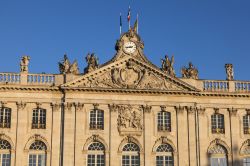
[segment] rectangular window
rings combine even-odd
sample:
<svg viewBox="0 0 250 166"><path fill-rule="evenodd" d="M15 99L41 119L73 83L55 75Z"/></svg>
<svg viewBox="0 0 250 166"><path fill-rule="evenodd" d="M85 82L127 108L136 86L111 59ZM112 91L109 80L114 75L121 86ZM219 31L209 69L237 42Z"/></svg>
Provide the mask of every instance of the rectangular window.
<svg viewBox="0 0 250 166"><path fill-rule="evenodd" d="M90 129L98 129L103 130L104 128L104 112L101 110L100 110L94 109L96 110L92 110L90 113Z"/></svg>
<svg viewBox="0 0 250 166"><path fill-rule="evenodd" d="M30 154L29 157L29 166L46 166L46 155L44 154Z"/></svg>
<svg viewBox="0 0 250 166"><path fill-rule="evenodd" d="M11 126L11 109L9 108L1 108L0 111L0 128L10 128Z"/></svg>
<svg viewBox="0 0 250 166"><path fill-rule="evenodd" d="M0 154L0 166L10 166L11 165L11 161L10 163L11 160L11 158L10 154Z"/></svg>
<svg viewBox="0 0 250 166"><path fill-rule="evenodd" d="M170 133L171 129L171 113L169 112L162 111L158 113L158 131L169 131Z"/></svg>
<svg viewBox="0 0 250 166"><path fill-rule="evenodd" d="M247 115L243 116L243 126L244 134L250 134L250 115Z"/></svg>
<svg viewBox="0 0 250 166"><path fill-rule="evenodd" d="M213 114L211 117L212 129L212 133L225 133L224 122L224 115L220 114Z"/></svg>
<svg viewBox="0 0 250 166"><path fill-rule="evenodd" d="M35 109L34 111L33 109L32 122L32 129L45 129L46 127L46 110L44 109Z"/></svg>

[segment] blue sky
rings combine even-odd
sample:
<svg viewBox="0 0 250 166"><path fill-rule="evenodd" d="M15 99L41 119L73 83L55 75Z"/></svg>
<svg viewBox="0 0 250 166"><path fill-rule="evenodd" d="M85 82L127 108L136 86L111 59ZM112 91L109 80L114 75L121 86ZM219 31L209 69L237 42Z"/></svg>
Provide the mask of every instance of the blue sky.
<svg viewBox="0 0 250 166"><path fill-rule="evenodd" d="M175 68L176 72L180 77L180 69L190 61L199 69L199 74L201 79L216 79L225 80L225 75L224 63L234 63L235 77L238 80L250 80L249 68L250 64L250 0L153 0L44 0L40 1L36 0L8 1L4 0L0 0L0 55L1 59L0 68L0 72L19 72L19 63L21 55L27 55L31 56L30 69L30 73L58 73L58 63L66 52L71 60L77 59L81 73L86 65L84 58L88 52L95 52L103 64L114 56L115 52L114 48L116 41L119 37L119 13L123 13L123 31L126 31L128 27L126 17L129 5L131 5L132 23L135 19L138 12L139 14L139 33L145 44L144 52L153 63L159 66L161 65L160 60L166 54L175 56Z"/></svg>

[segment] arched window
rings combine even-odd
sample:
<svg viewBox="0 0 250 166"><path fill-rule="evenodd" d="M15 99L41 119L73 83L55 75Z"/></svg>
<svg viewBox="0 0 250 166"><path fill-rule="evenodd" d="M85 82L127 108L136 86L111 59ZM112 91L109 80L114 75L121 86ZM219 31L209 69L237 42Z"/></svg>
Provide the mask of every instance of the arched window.
<svg viewBox="0 0 250 166"><path fill-rule="evenodd" d="M156 166L172 166L174 165L173 152L173 148L168 144L162 144L159 146L158 147L156 151Z"/></svg>
<svg viewBox="0 0 250 166"><path fill-rule="evenodd" d="M38 108L33 110L32 121L32 129L45 129L46 127L46 110L44 109Z"/></svg>
<svg viewBox="0 0 250 166"><path fill-rule="evenodd" d="M243 126L244 134L250 134L250 115L248 114L244 116L243 117Z"/></svg>
<svg viewBox="0 0 250 166"><path fill-rule="evenodd" d="M29 166L46 166L46 152L47 148L44 142L37 140L33 143L32 143L29 149Z"/></svg>
<svg viewBox="0 0 250 166"><path fill-rule="evenodd" d="M140 164L140 153L139 155L140 150L139 146L134 143L128 143L123 147L122 156L122 166L139 166Z"/></svg>
<svg viewBox="0 0 250 166"><path fill-rule="evenodd" d="M88 150L87 162L87 166L105 166L105 148L103 144L99 142L93 142L93 143L89 145Z"/></svg>
<svg viewBox="0 0 250 166"><path fill-rule="evenodd" d="M216 113L211 116L212 129L212 133L225 133L224 120L224 115L222 114Z"/></svg>
<svg viewBox="0 0 250 166"><path fill-rule="evenodd" d="M3 107L1 108L0 109L0 128L10 128L11 126L11 110L12 109Z"/></svg>
<svg viewBox="0 0 250 166"><path fill-rule="evenodd" d="M170 133L171 129L171 113L169 112L164 111L160 111L159 113L158 111L158 117L157 115L158 119L158 131L169 131Z"/></svg>
<svg viewBox="0 0 250 166"><path fill-rule="evenodd" d="M10 154L11 147L10 143L8 141L4 140L1 139L0 142L0 165L3 166L10 166L11 162L11 152Z"/></svg>
<svg viewBox="0 0 250 166"><path fill-rule="evenodd" d="M211 166L227 166L227 150L222 146L218 144L209 149L210 156L210 160Z"/></svg>
<svg viewBox="0 0 250 166"><path fill-rule="evenodd" d="M95 109L91 111L90 114L90 129L98 129L103 130L104 128L104 113L103 111L98 109Z"/></svg>

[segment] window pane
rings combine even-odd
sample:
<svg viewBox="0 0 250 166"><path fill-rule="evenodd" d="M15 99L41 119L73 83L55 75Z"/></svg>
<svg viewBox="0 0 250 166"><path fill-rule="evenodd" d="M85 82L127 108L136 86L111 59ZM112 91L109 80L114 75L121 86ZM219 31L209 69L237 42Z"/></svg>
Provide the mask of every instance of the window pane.
<svg viewBox="0 0 250 166"><path fill-rule="evenodd" d="M250 166L250 158L244 158L243 161L243 166Z"/></svg>
<svg viewBox="0 0 250 166"><path fill-rule="evenodd" d="M42 155L38 155L38 166L46 166L46 155L44 154L40 154Z"/></svg>
<svg viewBox="0 0 250 166"><path fill-rule="evenodd" d="M36 155L30 154L29 157L29 166L36 166Z"/></svg>
<svg viewBox="0 0 250 166"><path fill-rule="evenodd" d="M10 166L10 154L3 154L2 157L2 166Z"/></svg>
<svg viewBox="0 0 250 166"><path fill-rule="evenodd" d="M95 155L88 155L88 158L87 163L88 161L87 165L90 166L95 166Z"/></svg>
<svg viewBox="0 0 250 166"><path fill-rule="evenodd" d="M122 166L130 166L130 156L126 155L122 156Z"/></svg>

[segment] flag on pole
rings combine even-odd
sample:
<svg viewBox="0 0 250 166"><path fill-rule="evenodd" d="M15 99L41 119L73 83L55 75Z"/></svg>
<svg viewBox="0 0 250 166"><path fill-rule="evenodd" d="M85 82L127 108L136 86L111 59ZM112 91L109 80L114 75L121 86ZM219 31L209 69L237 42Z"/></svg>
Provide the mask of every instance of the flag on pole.
<svg viewBox="0 0 250 166"><path fill-rule="evenodd" d="M120 12L120 36L122 32L122 16Z"/></svg>
<svg viewBox="0 0 250 166"><path fill-rule="evenodd" d="M127 18L129 25L129 29L130 27L130 22L131 16L130 5L129 8Z"/></svg>

